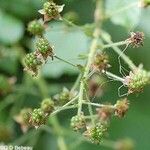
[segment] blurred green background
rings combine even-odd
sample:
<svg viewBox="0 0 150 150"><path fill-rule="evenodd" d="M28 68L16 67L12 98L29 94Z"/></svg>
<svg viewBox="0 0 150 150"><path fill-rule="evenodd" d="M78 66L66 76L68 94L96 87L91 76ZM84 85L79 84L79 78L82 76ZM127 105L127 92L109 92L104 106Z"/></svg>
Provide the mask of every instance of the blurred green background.
<svg viewBox="0 0 150 150"><path fill-rule="evenodd" d="M49 62L42 68L40 79L34 79L25 73L23 72L22 59L25 53L31 52L34 48L33 40L35 39L26 31L26 26L28 22L36 18L40 18L40 15L37 11L41 8L44 1L40 0L0 0L0 142L9 143L13 143L17 145L22 145L33 146L35 150L57 150L57 136L50 129L49 131L40 129L38 130L32 130L24 135L21 130L19 124L14 121L14 117L23 107L38 107L46 90L50 96L51 96L59 92L65 86L70 88L78 75L78 72L71 67L59 61ZM86 54L89 48L91 37L84 34L88 31L92 29L93 15L95 4L94 0L57 0L57 4L65 4L63 14L70 11L75 11L79 16L78 25L89 24L85 26L86 32L82 31L79 29L69 27L65 24L59 21L54 21L50 23L45 35L53 46L54 45L56 54L74 63L81 63L85 62L78 57L79 54ZM136 145L136 150L150 150L150 103L149 99L150 95L150 87L145 87L143 94L129 96L130 101L131 103L129 111L124 119L112 119L108 133L109 133L108 138L114 141L120 139L128 137L134 140ZM114 42L120 41L126 39L131 31L143 31L145 34L144 46L136 49L130 48L127 49L126 54L138 65L142 62L145 69L150 70L150 41L150 8L140 9L135 6L128 9L115 15L108 20L104 22L103 28L110 33ZM76 113L76 111L64 111L58 115L59 121L65 133L65 140L70 150L76 149L81 150L110 150L107 148L82 141L82 137L71 130L69 126L69 121L72 115ZM134 0L105 0L106 13L111 13L123 7L131 5L138 1ZM114 103L118 98L118 92L117 90L120 84L113 82L108 84L100 103L106 101ZM107 50L110 55L111 67L110 71L120 75L118 72L118 61L117 56L112 49ZM45 83L48 88L44 88Z"/></svg>

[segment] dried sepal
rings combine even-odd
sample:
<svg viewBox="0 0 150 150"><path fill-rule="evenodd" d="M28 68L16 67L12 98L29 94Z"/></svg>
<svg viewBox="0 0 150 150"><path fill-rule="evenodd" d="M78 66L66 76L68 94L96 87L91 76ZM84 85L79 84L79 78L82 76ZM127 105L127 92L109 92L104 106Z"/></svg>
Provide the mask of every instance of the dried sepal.
<svg viewBox="0 0 150 150"><path fill-rule="evenodd" d="M143 46L144 40L144 33L142 32L132 32L131 31L130 36L127 40L127 42L133 46L134 47L138 47Z"/></svg>
<svg viewBox="0 0 150 150"><path fill-rule="evenodd" d="M39 10L38 12L43 15L44 15L44 22L51 21L49 20L56 19L61 19L60 13L63 11L63 7L66 5L57 5L52 1L48 2L45 2L43 5L43 9Z"/></svg>
<svg viewBox="0 0 150 150"><path fill-rule="evenodd" d="M124 116L128 110L129 108L129 102L127 98L123 98L125 99L118 100L114 106L115 110L115 115L121 118L124 117Z"/></svg>
<svg viewBox="0 0 150 150"><path fill-rule="evenodd" d="M21 110L19 114L14 117L14 120L19 123L23 132L27 132L27 131L30 127L30 123L29 122L31 115L32 109L30 108L25 108Z"/></svg>

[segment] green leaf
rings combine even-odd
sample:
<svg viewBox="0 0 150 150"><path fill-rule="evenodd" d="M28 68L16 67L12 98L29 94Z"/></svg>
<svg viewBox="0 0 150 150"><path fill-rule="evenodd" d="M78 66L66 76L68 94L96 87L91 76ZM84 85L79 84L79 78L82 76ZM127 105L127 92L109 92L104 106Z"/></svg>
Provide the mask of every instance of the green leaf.
<svg viewBox="0 0 150 150"><path fill-rule="evenodd" d="M5 44L11 44L15 43L19 41L23 35L24 29L22 22L14 17L7 14L3 13L0 11L0 41Z"/></svg>
<svg viewBox="0 0 150 150"><path fill-rule="evenodd" d="M56 55L76 65L79 64L83 64L84 61L77 58L80 53L85 53L88 49L88 43L89 43L87 38L83 32L77 29L69 28L69 29L64 25L61 23L52 23L50 27L46 33L46 36L51 44L54 45L54 53L58 54ZM78 72L78 69L71 66L70 65L55 59L53 62L50 58L49 60L43 67L43 75L47 77L58 77L65 73L68 73L73 74Z"/></svg>
<svg viewBox="0 0 150 150"><path fill-rule="evenodd" d="M130 30L134 30L132 29L135 28L139 22L140 19L141 9L138 5L138 1L136 0L116 0L112 2L112 0L107 0L106 3L106 14L111 20L114 24L121 25L125 27Z"/></svg>

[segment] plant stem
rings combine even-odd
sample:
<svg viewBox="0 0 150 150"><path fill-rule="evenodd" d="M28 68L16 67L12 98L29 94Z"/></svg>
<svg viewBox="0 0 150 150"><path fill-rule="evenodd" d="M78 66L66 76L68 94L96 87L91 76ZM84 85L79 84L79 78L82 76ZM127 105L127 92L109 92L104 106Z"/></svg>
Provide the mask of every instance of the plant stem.
<svg viewBox="0 0 150 150"><path fill-rule="evenodd" d="M115 107L112 105L107 105L95 103L87 102L83 102L83 104L90 105L88 104L98 107L105 107L105 106L113 108Z"/></svg>
<svg viewBox="0 0 150 150"><path fill-rule="evenodd" d="M63 110L69 105L73 103L78 97L78 95L75 97L67 103L61 107L61 108L56 110L52 113L50 114L53 115L54 115Z"/></svg>
<svg viewBox="0 0 150 150"><path fill-rule="evenodd" d="M103 49L110 48L114 46L120 46L128 44L128 41L121 41L119 42L107 44L102 47Z"/></svg>
<svg viewBox="0 0 150 150"><path fill-rule="evenodd" d="M101 35L102 37L107 43L112 44L112 47L115 52L123 59L126 64L128 64L128 66L129 66L131 70L135 70L137 68L128 56L124 54L121 50L121 49L116 46L114 46L112 41L106 36L104 36L108 33L104 33L104 30Z"/></svg>
<svg viewBox="0 0 150 150"><path fill-rule="evenodd" d="M87 80L90 69L90 67L92 63L94 55L97 49L98 43L100 32L100 22L102 21L101 18L102 13L101 10L102 6L102 2L101 0L97 0L96 3L96 7L94 17L96 26L94 31L93 33L94 39L92 41L89 54L88 57L87 63L85 67L85 71L84 71L82 80L81 81L79 92L78 107L78 116L81 112L82 108L82 103L84 91L84 85L85 87L84 83L85 84L84 82Z"/></svg>
<svg viewBox="0 0 150 150"><path fill-rule="evenodd" d="M103 73L105 74L109 77L113 78L115 80L119 81L123 83L124 81L124 79L110 72L106 71Z"/></svg>
<svg viewBox="0 0 150 150"><path fill-rule="evenodd" d="M74 63L68 62L68 61L61 58L55 55L52 57L55 57L57 59L70 65L77 68L77 65L73 64Z"/></svg>

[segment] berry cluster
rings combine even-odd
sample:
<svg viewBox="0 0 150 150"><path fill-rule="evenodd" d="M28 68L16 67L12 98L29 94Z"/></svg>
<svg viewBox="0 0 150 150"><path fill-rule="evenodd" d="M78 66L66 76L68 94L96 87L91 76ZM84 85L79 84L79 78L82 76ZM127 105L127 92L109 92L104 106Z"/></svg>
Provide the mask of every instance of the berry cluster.
<svg viewBox="0 0 150 150"><path fill-rule="evenodd" d="M84 129L86 126L85 118L83 114L79 115L77 115L72 117L71 120L71 124L70 124L74 131L79 131L80 129Z"/></svg>
<svg viewBox="0 0 150 150"><path fill-rule="evenodd" d="M140 67L135 70L133 71L135 72L130 72L129 76L126 76L125 81L125 83L124 83L128 88L128 93L141 92L145 86L149 84L150 82L150 72L145 71L145 70Z"/></svg>
<svg viewBox="0 0 150 150"><path fill-rule="evenodd" d="M39 14L40 12L43 16L44 14L44 19L45 23L46 21L50 21L52 19L60 19L61 18L60 13L61 12L62 12L64 5L59 6L57 5L52 1L47 1L49 2L45 2L43 5L43 9L39 10Z"/></svg>
<svg viewBox="0 0 150 150"><path fill-rule="evenodd" d="M39 36L42 36L45 30L44 25L42 24L43 23L38 20L34 20L30 22L29 23L27 29L31 34Z"/></svg>

